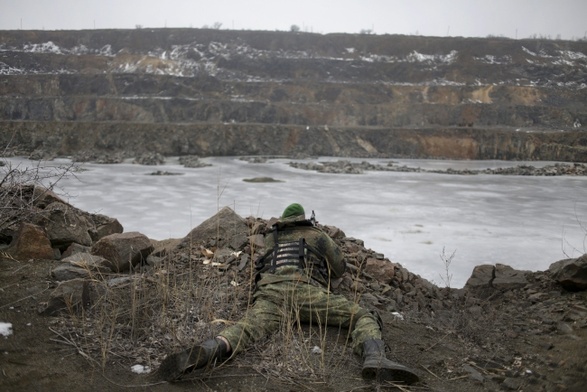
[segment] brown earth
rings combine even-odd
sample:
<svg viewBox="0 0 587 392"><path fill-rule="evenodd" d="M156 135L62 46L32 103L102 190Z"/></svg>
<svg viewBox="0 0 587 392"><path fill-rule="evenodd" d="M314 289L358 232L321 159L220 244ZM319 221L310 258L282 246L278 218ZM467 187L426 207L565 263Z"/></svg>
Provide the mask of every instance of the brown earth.
<svg viewBox="0 0 587 392"><path fill-rule="evenodd" d="M434 298L422 299L416 292L418 288L405 283L396 288L403 300L393 301L381 292L381 284L367 274L358 276L350 269L337 291L378 310L383 318L388 357L413 368L421 376L421 383L408 387L361 380L360 360L351 354L345 330L302 327L286 323L279 333L218 368L187 376L180 383L165 383L131 372L131 366L141 364L156 368L166 353L211 336L225 323L238 318L246 308L249 296L250 268L206 266L192 249L177 247L177 239L154 244L159 255L168 254L160 268L147 269L134 276L146 285L130 291L138 301L152 301L163 293L175 293L168 303L171 320L161 331L154 304L147 306L149 313L139 314L126 323L120 318L114 324L106 320L112 313L68 313L51 316L39 315L56 284L49 274L59 261L47 260L16 261L5 254L0 259L0 321L12 323L14 334L0 338L0 389L4 391L85 391L112 390L178 391L187 390L220 391L377 391L388 390L417 391L584 391L587 387L587 292L567 292L553 281L548 271L527 273L528 285L518 289L475 293L466 289L433 288ZM330 228L346 252L362 242L347 238L335 228ZM195 314L185 298L192 297L208 314ZM396 264L396 275L403 270L413 283L419 280ZM174 300L183 305L175 314L171 308ZM311 353L314 346L322 348L322 355ZM139 329L132 320L139 320L146 314ZM372 250L354 250L372 256ZM121 291L128 302L129 291ZM162 281L169 290L161 292ZM404 318L397 318L394 309Z"/></svg>

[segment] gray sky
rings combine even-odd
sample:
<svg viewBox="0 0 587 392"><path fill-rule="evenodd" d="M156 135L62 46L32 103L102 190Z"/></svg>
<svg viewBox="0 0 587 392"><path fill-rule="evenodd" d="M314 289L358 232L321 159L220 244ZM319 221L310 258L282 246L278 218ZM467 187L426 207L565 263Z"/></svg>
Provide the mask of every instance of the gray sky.
<svg viewBox="0 0 587 392"><path fill-rule="evenodd" d="M483 37L490 35L514 38L527 38L534 35L566 39L584 38L587 33L587 0L291 0L287 1L279 0L0 0L0 30L35 29L55 30L60 29L91 29L151 27L193 27L198 28L220 24L222 29L271 30L288 31L294 24L304 31L327 34L334 32L358 33L365 29L378 34L413 34L431 36L450 36Z"/></svg>

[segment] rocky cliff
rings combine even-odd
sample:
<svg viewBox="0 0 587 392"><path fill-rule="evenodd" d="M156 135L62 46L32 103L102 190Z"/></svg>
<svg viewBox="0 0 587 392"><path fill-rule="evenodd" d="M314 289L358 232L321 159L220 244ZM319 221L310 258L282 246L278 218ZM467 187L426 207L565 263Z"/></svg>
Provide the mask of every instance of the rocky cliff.
<svg viewBox="0 0 587 392"><path fill-rule="evenodd" d="M46 156L67 155L90 160L96 153L132 156L148 151L171 155L223 155L260 154L492 159L553 160L587 162L587 42L579 41L442 38L406 36L210 30L202 29L140 29L130 30L38 31L0 31L0 143L9 147L4 153L40 153Z"/></svg>

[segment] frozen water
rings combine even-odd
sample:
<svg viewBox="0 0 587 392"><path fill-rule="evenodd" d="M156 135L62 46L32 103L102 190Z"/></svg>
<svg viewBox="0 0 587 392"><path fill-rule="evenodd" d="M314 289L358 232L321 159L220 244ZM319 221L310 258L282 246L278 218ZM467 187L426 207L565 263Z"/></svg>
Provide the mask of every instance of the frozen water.
<svg viewBox="0 0 587 392"><path fill-rule="evenodd" d="M289 203L300 202L309 213L313 209L321 223L338 227L349 236L364 240L366 247L383 254L392 261L400 263L411 271L441 286L446 284L444 261L454 252L449 271L452 275L451 287L462 287L476 265L501 263L523 270L545 270L553 262L570 257L577 257L586 252L587 218L587 177L546 177L479 175L466 176L428 173L366 172L360 175L320 173L293 168L288 165L289 159L272 159L264 163L251 163L231 157L202 158L213 166L191 169L179 165L177 159L169 159L167 165L145 166L127 163L113 165L83 164L84 172L60 182L58 191L77 207L89 212L100 213L117 218L127 231L138 231L154 239L179 238L227 205L244 217L250 215L263 218L277 217ZM521 164L543 166L551 162L396 160L397 164L428 169L478 169L515 166ZM242 181L254 177L270 177L283 182L255 183ZM158 170L184 174L171 176L147 175ZM390 160L368 160L373 163L387 164ZM321 161L334 161L340 158L320 158ZM12 159L14 163L27 161Z"/></svg>

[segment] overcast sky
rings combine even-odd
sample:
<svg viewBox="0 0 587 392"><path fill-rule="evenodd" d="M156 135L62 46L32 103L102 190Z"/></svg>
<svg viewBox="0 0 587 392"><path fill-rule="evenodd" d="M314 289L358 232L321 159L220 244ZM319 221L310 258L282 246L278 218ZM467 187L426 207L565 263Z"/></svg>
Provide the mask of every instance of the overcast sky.
<svg viewBox="0 0 587 392"><path fill-rule="evenodd" d="M146 28L219 26L223 29L270 30L288 31L294 25L305 31L325 34L335 32L357 33L368 30L376 34L413 34L431 36L451 36L484 37L490 35L514 38L526 38L536 35L554 38L571 39L584 38L587 34L587 0L0 0L0 30L28 29L96 29L119 28L133 29L139 26Z"/></svg>

